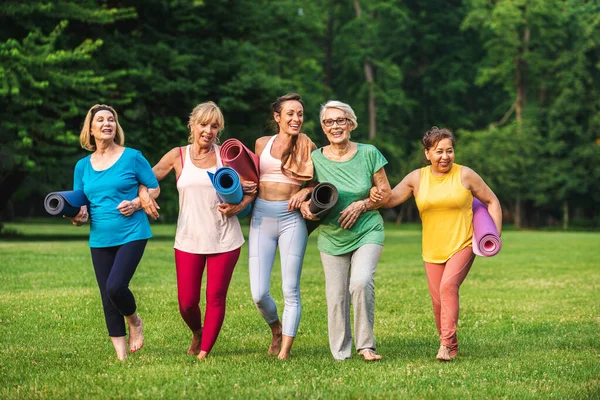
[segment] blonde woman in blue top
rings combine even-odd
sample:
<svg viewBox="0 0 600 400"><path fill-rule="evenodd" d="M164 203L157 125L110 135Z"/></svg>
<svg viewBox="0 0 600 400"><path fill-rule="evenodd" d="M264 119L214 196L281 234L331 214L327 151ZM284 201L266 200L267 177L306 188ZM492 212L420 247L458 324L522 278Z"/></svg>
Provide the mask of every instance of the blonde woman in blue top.
<svg viewBox="0 0 600 400"><path fill-rule="evenodd" d="M142 319L137 315L135 299L128 286L142 257L147 241L152 235L147 217L137 200L138 186L142 184L149 188L150 195L155 199L160 191L158 184L150 165L139 151L124 147L124 133L118 122L118 115L111 106L96 104L88 112L80 136L81 147L94 153L78 161L74 173L74 190L83 190L90 203L89 210L86 206L82 206L79 213L70 220L78 227L89 220L91 224L89 242L93 264L101 295L107 329L119 360L127 359L127 340L125 326L125 320L129 328L129 351L133 353L142 347L144 340Z"/></svg>

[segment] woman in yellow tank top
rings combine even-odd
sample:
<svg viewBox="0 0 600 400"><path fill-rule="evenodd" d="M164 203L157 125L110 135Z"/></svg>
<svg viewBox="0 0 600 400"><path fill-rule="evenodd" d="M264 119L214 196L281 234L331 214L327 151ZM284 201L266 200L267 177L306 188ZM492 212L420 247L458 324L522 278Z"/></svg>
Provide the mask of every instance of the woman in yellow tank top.
<svg viewBox="0 0 600 400"><path fill-rule="evenodd" d="M384 207L388 208L395 207L414 195L422 222L422 251L434 313L436 325L440 338L440 346L436 359L446 361L458 356L458 345L456 330L459 312L459 287L466 277L475 258L472 248L473 225L472 205L473 197L477 198L486 205L499 233L501 233L502 211L497 197L479 175L470 168L454 163L454 150L455 138L450 130L433 127L424 135L422 142L426 160L430 165L410 172L393 190L391 198ZM381 198L375 187L371 192L371 201L377 201Z"/></svg>

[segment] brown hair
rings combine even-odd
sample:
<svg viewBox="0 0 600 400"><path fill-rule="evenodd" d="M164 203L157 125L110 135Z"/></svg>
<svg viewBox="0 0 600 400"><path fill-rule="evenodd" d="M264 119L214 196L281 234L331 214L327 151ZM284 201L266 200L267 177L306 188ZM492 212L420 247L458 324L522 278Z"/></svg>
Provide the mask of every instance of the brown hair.
<svg viewBox="0 0 600 400"><path fill-rule="evenodd" d="M456 140L454 135L449 129L443 128L439 128L434 126L426 132L422 139L423 150L428 150L433 147L437 145L441 140L447 138L451 140L453 148L455 145Z"/></svg>
<svg viewBox="0 0 600 400"><path fill-rule="evenodd" d="M116 125L116 133L114 141L117 145L123 146L125 141L123 130L118 121L118 115L113 107L103 104L96 104L88 110L80 135L80 143L81 147L92 152L96 150L96 145L94 137L91 134L91 127L95 114L100 111L105 110L111 112L114 117Z"/></svg>
<svg viewBox="0 0 600 400"><path fill-rule="evenodd" d="M191 127L198 124L209 124L214 121L219 125L219 132L223 130L225 124L224 117L219 107L212 100L199 104L193 109L189 117L188 127L190 131L188 142L193 144L194 137ZM215 141L218 143L218 135Z"/></svg>
<svg viewBox="0 0 600 400"><path fill-rule="evenodd" d="M298 101L304 109L304 104L299 94L293 93L288 93L288 94L278 97L275 102L271 105L273 113L281 113L283 103L290 101ZM291 142L289 146L283 153L281 158L282 172L284 171L283 167L287 162L289 158L296 159L296 146L298 138L297 135L292 137ZM275 124L276 128L276 132L279 133L279 125Z"/></svg>

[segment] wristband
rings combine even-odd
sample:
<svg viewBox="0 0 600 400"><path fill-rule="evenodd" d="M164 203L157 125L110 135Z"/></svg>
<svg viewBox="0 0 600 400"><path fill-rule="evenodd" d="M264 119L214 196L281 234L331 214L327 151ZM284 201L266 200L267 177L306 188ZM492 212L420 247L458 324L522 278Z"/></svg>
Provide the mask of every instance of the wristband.
<svg viewBox="0 0 600 400"><path fill-rule="evenodd" d="M364 211L367 211L367 200L365 199L362 200L364 204Z"/></svg>

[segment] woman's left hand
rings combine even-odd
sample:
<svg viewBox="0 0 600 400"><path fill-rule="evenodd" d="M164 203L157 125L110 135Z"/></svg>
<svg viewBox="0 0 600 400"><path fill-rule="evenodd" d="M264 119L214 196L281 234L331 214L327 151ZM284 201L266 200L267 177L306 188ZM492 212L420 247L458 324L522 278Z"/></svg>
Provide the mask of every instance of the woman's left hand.
<svg viewBox="0 0 600 400"><path fill-rule="evenodd" d="M338 221L343 229L350 229L365 210L365 203L361 200L352 203L345 208L340 214Z"/></svg>
<svg viewBox="0 0 600 400"><path fill-rule="evenodd" d="M123 200L117 207L118 210L125 216L131 216L134 212L138 210L138 206L133 201Z"/></svg>
<svg viewBox="0 0 600 400"><path fill-rule="evenodd" d="M222 213L226 217L230 218L236 215L242 210L239 204L235 205L227 203L222 203L218 205L218 211Z"/></svg>
<svg viewBox="0 0 600 400"><path fill-rule="evenodd" d="M308 197L307 190L303 189L301 189L301 190L292 196L289 201L287 210L291 212L301 207L303 202L306 201L307 197Z"/></svg>
<svg viewBox="0 0 600 400"><path fill-rule="evenodd" d="M257 191L258 186L256 182L250 181L241 180L242 189L244 194L249 194L251 195L256 193Z"/></svg>

